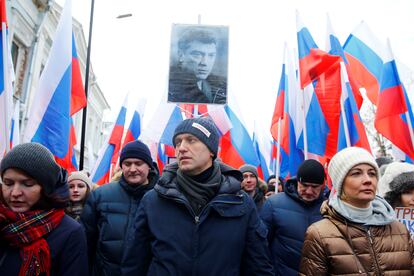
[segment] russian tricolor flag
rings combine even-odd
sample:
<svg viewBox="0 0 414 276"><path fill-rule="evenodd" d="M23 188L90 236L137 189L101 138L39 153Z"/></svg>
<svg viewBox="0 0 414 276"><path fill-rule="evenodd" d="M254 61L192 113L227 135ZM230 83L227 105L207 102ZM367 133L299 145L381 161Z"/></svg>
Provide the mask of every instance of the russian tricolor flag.
<svg viewBox="0 0 414 276"><path fill-rule="evenodd" d="M126 97L118 115L110 136L107 142L101 149L99 153L97 161L95 166L91 173L91 177L93 182L99 185L101 185L109 182L111 177L112 171L115 167L117 163L121 146L121 142L123 134L126 115L127 109L127 97Z"/></svg>
<svg viewBox="0 0 414 276"><path fill-rule="evenodd" d="M403 85L400 80L395 60L393 56L390 44L388 43L387 53L384 57L384 62L381 79L380 92L378 96L378 101L375 122L375 126L379 133L380 133L389 140L402 151L411 159L414 160L414 150L413 143L414 141L412 125L412 114L410 104Z"/></svg>
<svg viewBox="0 0 414 276"><path fill-rule="evenodd" d="M24 136L25 141L37 142L42 144L48 148L54 155L57 162L63 167L70 171L76 169L76 165L72 163L74 159L73 147L76 142L71 115L85 106L86 102L85 94L83 90L77 58L75 44L73 39L72 30L71 1L67 0L63 9L59 23L57 27L49 57L41 76L39 82L35 95L35 103L31 106L29 119Z"/></svg>
<svg viewBox="0 0 414 276"><path fill-rule="evenodd" d="M349 82L351 86L352 90L358 109L360 109L363 103L363 99L358 86L352 75L350 75L351 70L349 67L349 63L347 59L344 51L340 42L333 29L330 19L328 14L327 19L327 31L326 50L329 54L334 55L340 56L345 64Z"/></svg>
<svg viewBox="0 0 414 276"><path fill-rule="evenodd" d="M308 152L323 156L325 155L327 139L330 128L324 114L319 100L319 96L315 95L314 81L320 78L321 75L325 73L338 62L339 57L330 55L320 50L314 41L309 31L302 22L297 13L297 35L299 55L299 72L301 88L303 89L303 101L305 121L304 128L299 137L298 142L298 147Z"/></svg>
<svg viewBox="0 0 414 276"><path fill-rule="evenodd" d="M352 91L348 78L346 69L345 64L341 61L341 112L339 124L338 141L338 147L337 152L347 147L355 146L359 146L364 148L371 152L371 150L366 134L365 128L362 122Z"/></svg>
<svg viewBox="0 0 414 276"><path fill-rule="evenodd" d="M8 30L6 12L6 0L0 0L0 13L1 27L0 25L1 37L0 44L2 56L0 60L0 111L0 161L4 155L10 148L10 130L13 111L13 88L12 84L14 77L11 55L11 51L9 47Z"/></svg>
<svg viewBox="0 0 414 276"><path fill-rule="evenodd" d="M141 133L142 124L142 120L145 108L146 100L142 99L138 102L136 109L135 109L128 129L125 136L123 143L122 148L129 142L137 140Z"/></svg>
<svg viewBox="0 0 414 276"><path fill-rule="evenodd" d="M259 130L258 132L255 125L255 130L253 133L253 145L257 155L259 162L258 171L259 175L262 179L266 180L270 177L269 166L270 160L269 160L271 150L270 147L270 143L264 143L264 138L258 135L260 134ZM268 145L268 147L265 146ZM268 158L265 157L267 156Z"/></svg>
<svg viewBox="0 0 414 276"><path fill-rule="evenodd" d="M295 124L299 121L300 111L296 108L300 105L298 101L299 88L292 60L287 47L285 45L284 60L279 86L278 95L272 120L271 133L276 142L273 148L273 153L279 154L280 158L279 168L280 176L285 178L288 177L295 176L298 168L304 158L302 150L297 147L297 132ZM277 144L278 142L280 146L280 152L277 152L276 148Z"/></svg>
<svg viewBox="0 0 414 276"><path fill-rule="evenodd" d="M259 166L259 161L254 148L252 139L243 124L236 115L230 107L227 104L224 108L230 121L232 125L231 129L221 137L220 151L218 156L220 157L223 162L235 168L239 168L241 166L245 164L249 164L255 166Z"/></svg>
<svg viewBox="0 0 414 276"><path fill-rule="evenodd" d="M358 86L365 88L369 100L375 105L377 104L378 96L380 88L381 76L383 65L383 58L386 50L385 50L383 45L375 35L374 35L365 22L361 22L350 35L343 46L349 65L350 70L349 74L355 81Z"/></svg>
<svg viewBox="0 0 414 276"><path fill-rule="evenodd" d="M146 126L141 135L140 140L148 144L156 143L155 144L161 143L166 144L172 146L172 139L174 132L175 128L183 121L183 117L181 113L180 109L176 104L166 103L163 99L159 105L153 117ZM157 148L155 148L155 152L152 152L153 156L157 156Z"/></svg>

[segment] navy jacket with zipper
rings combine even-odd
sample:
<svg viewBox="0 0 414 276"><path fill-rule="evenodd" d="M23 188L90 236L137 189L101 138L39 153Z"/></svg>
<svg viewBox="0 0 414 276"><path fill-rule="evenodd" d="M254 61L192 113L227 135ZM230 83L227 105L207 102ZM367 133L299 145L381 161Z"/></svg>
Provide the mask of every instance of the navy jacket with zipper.
<svg viewBox="0 0 414 276"><path fill-rule="evenodd" d="M140 202L144 193L137 195L133 194L126 188L128 184L122 176L119 182L115 182L103 185L91 193L86 203L81 216L81 221L85 229L88 245L88 252L91 275L109 275L114 276L120 274L120 268L123 252L125 248L125 237L128 229L132 224ZM153 169L149 175L149 183L146 187L145 193L150 190L158 179L158 169Z"/></svg>
<svg viewBox="0 0 414 276"><path fill-rule="evenodd" d="M307 228L313 223L322 219L320 212L320 208L324 199L323 192L314 202L307 203L300 198L297 191L297 180L294 178L289 180L285 183L284 192L273 195L267 199L260 212L261 218L267 227L269 232L268 237L270 249L275 268L275 275L291 276L298 275L299 271L301 252L303 245Z"/></svg>
<svg viewBox="0 0 414 276"><path fill-rule="evenodd" d="M153 190L147 193L142 199L133 228L129 230L127 248L123 258L122 267L123 275L212 275L273 275L273 270L267 246L266 236L267 232L265 227L259 218L253 200L239 188L242 177L240 172L220 163L222 175L222 183L218 193L202 210L199 216L195 215L186 197L177 189L176 176L177 164L172 164L165 169L163 175Z"/></svg>

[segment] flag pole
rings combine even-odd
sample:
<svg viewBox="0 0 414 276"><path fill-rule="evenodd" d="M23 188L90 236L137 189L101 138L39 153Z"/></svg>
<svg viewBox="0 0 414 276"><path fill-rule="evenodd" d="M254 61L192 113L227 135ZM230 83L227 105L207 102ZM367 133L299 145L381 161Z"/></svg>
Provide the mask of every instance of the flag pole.
<svg viewBox="0 0 414 276"><path fill-rule="evenodd" d="M278 183L280 174L280 154L281 130L281 118L279 118L278 121L278 136L277 151L276 160L275 169L275 173L276 183ZM275 189L275 193L277 193L277 189Z"/></svg>
<svg viewBox="0 0 414 276"><path fill-rule="evenodd" d="M91 0L90 22L89 23L89 36L88 40L87 57L86 63L85 80L85 94L87 101L88 99L89 77L90 63L91 46L92 34L93 21L94 7L94 0ZM87 105L86 105L83 110L82 119L81 139L80 146L80 151L79 170L83 170L84 162L84 156L85 134L86 130L87 112Z"/></svg>
<svg viewBox="0 0 414 276"><path fill-rule="evenodd" d="M346 85L344 84L348 81L345 74L346 74L346 71L345 66L343 62L340 62L341 76L341 96L340 105L342 118L343 120L344 130L347 148L351 146L350 140L350 136L348 127L347 120L344 108L344 90L347 89Z"/></svg>
<svg viewBox="0 0 414 276"><path fill-rule="evenodd" d="M11 115L10 104L13 104L9 100L12 96L10 95L11 91L9 90L10 86L10 80L8 64L8 50L9 44L7 43L6 24L5 22L2 22L2 33L3 49L2 53L3 63L4 88L4 103L5 103L3 112L4 114L4 125L5 129L2 130L5 137L4 142L5 140L5 147L4 149L6 153L10 150L10 132L11 118L10 113ZM0 155L0 160L4 153L3 151Z"/></svg>
<svg viewBox="0 0 414 276"><path fill-rule="evenodd" d="M198 110L198 104L194 104L193 115L194 119L195 118L201 117L201 115L199 115ZM198 25L201 25L201 14L198 14Z"/></svg>

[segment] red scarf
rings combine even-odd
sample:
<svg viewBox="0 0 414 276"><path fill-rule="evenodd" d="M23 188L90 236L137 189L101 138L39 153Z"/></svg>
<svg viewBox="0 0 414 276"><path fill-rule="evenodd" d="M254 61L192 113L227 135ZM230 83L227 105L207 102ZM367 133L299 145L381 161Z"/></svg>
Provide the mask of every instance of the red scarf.
<svg viewBox="0 0 414 276"><path fill-rule="evenodd" d="M43 273L50 276L51 261L50 250L44 236L54 230L60 223L64 215L64 210L60 209L53 209L45 211L38 210L36 211L29 211L22 213L17 213L12 211L0 202L1 227L0 232L1 239L7 241L10 246L20 248L22 260L22 265L20 269L19 276L32 275L39 275Z"/></svg>

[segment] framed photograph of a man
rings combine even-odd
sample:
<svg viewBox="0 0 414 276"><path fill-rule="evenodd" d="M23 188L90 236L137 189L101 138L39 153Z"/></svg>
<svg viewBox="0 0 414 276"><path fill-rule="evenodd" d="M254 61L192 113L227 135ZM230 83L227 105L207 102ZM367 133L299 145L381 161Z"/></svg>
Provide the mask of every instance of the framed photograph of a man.
<svg viewBox="0 0 414 276"><path fill-rule="evenodd" d="M190 25L180 24L172 24L170 56L169 84L168 89L168 102L179 103L208 104L227 104L227 81L228 59L228 27L224 26Z"/></svg>

